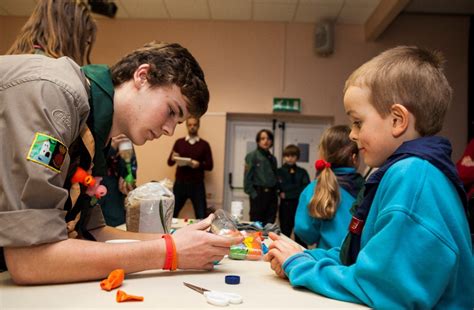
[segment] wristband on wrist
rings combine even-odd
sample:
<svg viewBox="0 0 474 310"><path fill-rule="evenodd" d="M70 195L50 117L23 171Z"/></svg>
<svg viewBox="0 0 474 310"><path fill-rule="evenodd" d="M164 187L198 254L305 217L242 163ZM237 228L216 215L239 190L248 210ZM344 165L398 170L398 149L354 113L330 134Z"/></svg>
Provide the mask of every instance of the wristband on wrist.
<svg viewBox="0 0 474 310"><path fill-rule="evenodd" d="M166 251L165 262L163 268L163 269L172 271L177 269L177 257L176 248L173 239L170 234L166 234L161 237L165 239Z"/></svg>
<svg viewBox="0 0 474 310"><path fill-rule="evenodd" d="M171 236L166 234L161 237L165 239L165 240L166 251L165 260L163 268L165 270L171 270L171 266L173 258L173 253Z"/></svg>
<svg viewBox="0 0 474 310"><path fill-rule="evenodd" d="M173 271L177 269L178 262L177 255L176 247L173 239L170 234L170 238L172 243L173 255L173 257L171 265L171 271Z"/></svg>

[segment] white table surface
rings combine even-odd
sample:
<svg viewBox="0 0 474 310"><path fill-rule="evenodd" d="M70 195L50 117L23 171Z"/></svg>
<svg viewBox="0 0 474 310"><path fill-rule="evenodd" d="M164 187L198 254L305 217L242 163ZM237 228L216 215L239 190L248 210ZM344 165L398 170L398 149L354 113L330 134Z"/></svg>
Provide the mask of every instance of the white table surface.
<svg viewBox="0 0 474 310"><path fill-rule="evenodd" d="M211 271L173 271L153 270L127 275L120 289L129 294L143 296L144 302L131 302L117 303L115 299L116 289L110 292L103 291L100 287L100 281L96 281L68 284L31 286L17 286L12 282L8 272L0 273L0 309L113 309L135 308L162 309L210 309L223 308L208 304L202 295L184 286L183 281L209 289L237 293L243 296L243 303L224 307L230 309L259 309L263 308L280 309L322 308L320 309L336 308L341 309L366 308L361 305L343 302L327 298L305 289L296 289L291 287L288 280L277 277L271 269L268 262L260 261L242 261L225 258ZM225 275L240 275L241 282L237 285L229 285L225 283ZM180 221L177 228L181 227L187 224Z"/></svg>
<svg viewBox="0 0 474 310"><path fill-rule="evenodd" d="M112 308L116 309L133 308L166 309L215 309L219 307L208 304L202 295L184 286L183 281L210 289L237 293L243 295L243 303L238 305L228 305L228 309L259 309L263 308L282 309L320 308L324 309L333 308L345 309L352 308L364 308L361 305L346 303L324 297L304 289L295 289L291 287L288 281L277 277L270 268L268 263L261 261L240 261L226 258L211 272L199 271L177 271L173 272L157 270L127 275L120 289L130 294L144 296L144 302L134 302L116 303L115 298L116 290L109 292L101 290L98 281L70 284L31 286L17 286L12 283L8 272L0 273L0 309L66 309L73 309ZM229 274L240 275L241 283L237 285L231 285L225 284L225 277Z"/></svg>

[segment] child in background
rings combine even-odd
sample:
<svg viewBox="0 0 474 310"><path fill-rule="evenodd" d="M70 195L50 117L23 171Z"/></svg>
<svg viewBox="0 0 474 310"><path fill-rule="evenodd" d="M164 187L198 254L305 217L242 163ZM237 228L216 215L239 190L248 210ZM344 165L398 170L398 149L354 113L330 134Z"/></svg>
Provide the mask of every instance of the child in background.
<svg viewBox="0 0 474 310"><path fill-rule="evenodd" d="M279 215L280 226L282 233L289 237L290 237L294 227L296 210L298 203L299 196L303 190L310 181L308 173L306 170L296 165L296 163L300 156L300 149L294 144L286 146L283 152L283 158L284 164L277 171L278 186L280 191L279 196L280 196ZM305 244L295 235L295 241L304 246Z"/></svg>
<svg viewBox="0 0 474 310"><path fill-rule="evenodd" d="M451 158L451 145L447 139L434 135L440 131L452 96L452 91L442 69L442 59L440 54L415 47L400 46L382 53L357 69L346 82L344 93L344 107L352 123L351 138L357 143L366 165L380 168L368 178L361 201L357 203L350 226L350 231L341 248L319 249L304 252L273 234L269 236L274 240L266 257L274 271L280 276L289 278L291 285L306 287L317 293L336 299L364 304L374 308L397 309L472 309L474 305L474 265L471 240L466 215L466 195Z"/></svg>
<svg viewBox="0 0 474 310"><path fill-rule="evenodd" d="M123 134L119 134L119 135L112 137L106 160L107 160L107 173L103 178L101 184L107 187L107 194L99 200L99 201L106 224L109 226L115 227L125 223L126 217L124 202L129 192L136 188L136 182L129 182L125 181L128 172L125 159L121 157L119 145L124 142L129 142L132 147L130 159L131 171L132 177L136 179L137 171L137 162L135 152L130 140Z"/></svg>
<svg viewBox="0 0 474 310"><path fill-rule="evenodd" d="M296 214L294 231L297 236L307 244L312 244L316 243L318 248L328 249L340 246L346 235L351 218L350 209L357 195L364 185L364 179L356 170L359 161L357 144L349 138L350 128L344 125L337 125L327 129L321 137L319 152L320 159L316 161L317 179L311 182L304 190L300 197Z"/></svg>

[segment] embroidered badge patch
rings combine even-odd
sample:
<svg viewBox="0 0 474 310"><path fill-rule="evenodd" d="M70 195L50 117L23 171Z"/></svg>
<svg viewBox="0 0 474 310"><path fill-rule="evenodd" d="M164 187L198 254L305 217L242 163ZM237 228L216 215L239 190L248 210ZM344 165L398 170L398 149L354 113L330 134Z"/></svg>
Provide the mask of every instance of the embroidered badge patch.
<svg viewBox="0 0 474 310"><path fill-rule="evenodd" d="M62 143L58 140L52 137L45 134L40 133L36 133L35 138L30 148L27 158L29 160L52 169L54 171L59 173L67 152L67 147Z"/></svg>

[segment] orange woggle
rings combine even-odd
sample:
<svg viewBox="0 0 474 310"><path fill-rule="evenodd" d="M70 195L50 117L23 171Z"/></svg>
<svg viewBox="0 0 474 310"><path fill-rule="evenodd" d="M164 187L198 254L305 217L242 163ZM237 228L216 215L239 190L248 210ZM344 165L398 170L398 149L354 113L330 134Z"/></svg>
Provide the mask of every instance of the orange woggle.
<svg viewBox="0 0 474 310"><path fill-rule="evenodd" d="M95 181L94 177L86 172L83 168L79 167L76 170L76 171L72 177L71 180L72 183L80 183L87 187L92 186L94 186L96 181Z"/></svg>

